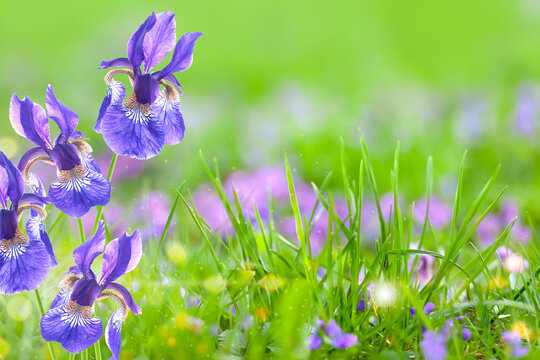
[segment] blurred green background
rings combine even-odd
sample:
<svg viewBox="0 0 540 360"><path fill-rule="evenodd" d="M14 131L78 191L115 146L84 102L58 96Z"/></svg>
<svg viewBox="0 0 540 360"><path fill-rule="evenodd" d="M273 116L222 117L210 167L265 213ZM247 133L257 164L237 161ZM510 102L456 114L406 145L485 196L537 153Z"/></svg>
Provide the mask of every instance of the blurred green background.
<svg viewBox="0 0 540 360"><path fill-rule="evenodd" d="M0 17L2 55L0 59L0 112L4 114L0 129L3 143L13 144L5 137L16 138L20 151L30 145L14 134L8 123L9 97L14 92L26 94L43 105L46 85L52 83L59 98L80 115L82 128L98 154L107 151L101 136L91 130L106 89L103 79L106 71L97 69L100 61L125 55L127 39L152 11L176 11L177 35L191 31L202 31L206 34L197 43L193 67L179 76L184 88L182 103L187 130L185 140L178 146L166 148L162 155L147 162L146 173L152 188L168 189L169 184L187 179L190 189L205 179L198 153L200 148L208 159L216 157L225 175L233 170L281 163L284 151L288 152L296 169L305 179L319 181L338 164L337 150L341 136L354 154L358 151L358 128L363 132L376 159L376 169L389 181L388 170L396 142L401 141L402 179L411 196L421 195L426 157L433 154L436 178L448 181L438 184L440 193L455 180L458 163L465 149L470 149L468 171L470 181L482 180L501 162L503 166L501 183L513 185L511 190L527 208L535 208L531 192L536 193L538 152L535 127L520 133L514 129L520 92L527 91L535 103L538 92L537 79L540 75L540 5L530 0L509 1L340 1L335 3L306 1L211 1L83 1L4 3ZM357 168L358 157L350 159L350 168ZM174 160L165 175L160 169Z"/></svg>

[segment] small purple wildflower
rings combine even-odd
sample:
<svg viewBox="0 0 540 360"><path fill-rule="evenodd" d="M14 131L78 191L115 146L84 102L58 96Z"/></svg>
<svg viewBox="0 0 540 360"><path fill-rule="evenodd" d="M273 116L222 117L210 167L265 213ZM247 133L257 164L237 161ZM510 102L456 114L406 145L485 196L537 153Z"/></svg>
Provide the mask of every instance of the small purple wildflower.
<svg viewBox="0 0 540 360"><path fill-rule="evenodd" d="M94 206L107 204L110 198L111 186L108 180L104 177L92 156L92 147L82 140L83 136L80 131L75 130L79 120L78 115L57 99L50 84L46 92L46 113L40 105L34 103L25 96L23 100L19 99L16 93L12 95L10 106L10 119L13 129L20 135L34 142L38 146L29 150L21 157L18 167L26 176L31 165L38 161L43 161L55 165L59 171L59 181L51 184L48 193L52 203L60 210L73 217L80 217L85 214ZM48 117L57 123L61 131L53 145L50 138Z"/></svg>
<svg viewBox="0 0 540 360"><path fill-rule="evenodd" d="M121 326L128 314L128 308L135 314L141 314L141 309L136 303L128 289L114 281L136 267L142 256L142 242L138 229L131 235L123 234L120 238L113 240L105 247L106 240L104 223L101 221L95 234L74 250L73 255L76 265L68 270L74 275L66 277L60 284L60 292L54 300L49 310L43 316L40 323L42 336L47 341L57 341L68 351L72 353L78 353L90 346L100 339L103 333L103 326L100 319L92 316L94 302L113 296L120 304L121 308L114 311L105 330L105 339L113 355L111 359L118 360L121 346ZM99 254L103 254L103 262L101 276L99 282L90 266Z"/></svg>
<svg viewBox="0 0 540 360"><path fill-rule="evenodd" d="M424 313L424 314L428 315L432 312L435 307L435 304L431 302L428 302L424 307L423 311ZM415 308L411 306L410 310L411 316L414 317L415 317L417 312Z"/></svg>
<svg viewBox="0 0 540 360"><path fill-rule="evenodd" d="M503 264L509 272L514 273L518 273L524 271L529 265L527 260L518 254L509 249L504 246L500 246L496 251L500 258Z"/></svg>
<svg viewBox="0 0 540 360"><path fill-rule="evenodd" d="M412 256L409 258L408 265L409 271L411 271L413 266L415 257L418 256L418 258L412 279L417 281L419 284L424 285L428 283L431 279L433 277L435 264L435 259L431 256L423 254ZM418 248L418 244L414 243L410 244L410 248L415 250Z"/></svg>
<svg viewBox="0 0 540 360"><path fill-rule="evenodd" d="M442 360L446 359L448 351L447 348L447 342L450 328L451 324L451 321L447 321L443 329L438 333L426 330L423 335L424 335L421 345L422 351L426 360Z"/></svg>
<svg viewBox="0 0 540 360"><path fill-rule="evenodd" d="M463 323L462 330L462 337L464 341L469 341L471 338L472 334L470 330L468 329L467 328L465 323Z"/></svg>
<svg viewBox="0 0 540 360"><path fill-rule="evenodd" d="M524 85L519 88L514 117L515 121L514 123L515 129L518 133L531 139L535 138L537 127L537 120L539 108L538 101L536 95L531 87L526 85Z"/></svg>
<svg viewBox="0 0 540 360"><path fill-rule="evenodd" d="M8 295L36 289L46 277L50 268L56 266L56 260L54 256L51 243L44 227L43 220L46 215L43 206L48 202L48 198L44 197L42 185L34 174L29 174L31 193L24 193L24 182L21 173L0 150L0 294ZM32 210L26 225L28 237L22 233L18 227L19 218L24 210Z"/></svg>
<svg viewBox="0 0 540 360"><path fill-rule="evenodd" d="M333 347L339 349L343 349L351 347L358 343L358 339L356 335L347 333L344 333L335 320L329 320L327 324L321 319L317 319L316 324L316 328L314 334L308 337L309 349L311 350L315 350L320 348L322 344L323 340L320 332L329 337Z"/></svg>
<svg viewBox="0 0 540 360"><path fill-rule="evenodd" d="M127 46L127 58L119 58L109 61L102 61L100 69L120 67L109 72L105 78L108 88L106 96L101 106L96 124L94 129L102 134L106 143L115 153L141 159L146 159L156 156L165 144L172 145L179 143L183 139L185 127L180 108L180 84L174 74L188 69L192 65L195 42L203 33L195 32L184 34L176 44L176 25L173 12L168 11L157 14L152 13L129 39ZM114 80L115 74L127 74L133 86L133 94L124 102L127 91L121 82ZM171 62L159 71L149 72L171 52L173 52ZM144 62L144 71L140 68ZM163 90L159 90L163 84Z"/></svg>
<svg viewBox="0 0 540 360"><path fill-rule="evenodd" d="M525 356L529 353L529 348L523 345L520 337L515 335L512 331L504 331L501 336L505 342L508 346L512 357L519 358Z"/></svg>

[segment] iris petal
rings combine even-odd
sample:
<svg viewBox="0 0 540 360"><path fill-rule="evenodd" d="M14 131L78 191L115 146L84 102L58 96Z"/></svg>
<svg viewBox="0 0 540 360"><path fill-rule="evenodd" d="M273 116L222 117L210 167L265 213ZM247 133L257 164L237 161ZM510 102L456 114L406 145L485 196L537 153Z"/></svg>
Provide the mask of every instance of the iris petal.
<svg viewBox="0 0 540 360"><path fill-rule="evenodd" d="M139 68L144 60L144 54L143 45L144 39L146 35L154 26L156 22L156 17L155 13L152 13L131 37L128 42L127 52L128 54L128 58L133 67L134 72L140 71Z"/></svg>
<svg viewBox="0 0 540 360"><path fill-rule="evenodd" d="M40 147L51 149L52 145L50 140L48 120L45 111L40 105L33 103L30 99L26 97L21 101L15 93L12 96L10 106L10 121L13 128L18 134L30 140Z"/></svg>
<svg viewBox="0 0 540 360"><path fill-rule="evenodd" d="M162 122L146 105L137 104L132 104L128 107L121 105L112 105L107 109L106 113L101 122L100 129L105 141L112 151L120 155L125 155L142 160L152 158L160 152L164 145L165 136Z"/></svg>
<svg viewBox="0 0 540 360"><path fill-rule="evenodd" d="M103 253L105 249L106 238L105 233L105 229L104 222L100 221L97 229L95 233L86 241L82 244L77 247L73 252L73 257L76 264L81 274L87 277L94 274L91 273L91 266L96 257Z"/></svg>
<svg viewBox="0 0 540 360"><path fill-rule="evenodd" d="M49 189L49 196L53 204L60 210L72 217L80 217L88 212L92 206L105 205L110 201L111 186L107 179L101 174L90 170L86 170L81 166L80 168L76 167L72 173L64 172L65 178L60 182L52 183Z"/></svg>
<svg viewBox="0 0 540 360"><path fill-rule="evenodd" d="M2 177L2 182L5 183L7 177L7 187L4 185L1 186L0 194L2 191L12 202L16 206L19 202L23 194L24 190L24 182L22 176L20 172L6 156L3 152L0 151L0 167L4 169Z"/></svg>
<svg viewBox="0 0 540 360"><path fill-rule="evenodd" d="M124 85L119 81L111 80L108 84L107 92L105 97L100 108L96 124L93 129L98 132L101 132L100 127L101 122L111 104L121 105L126 95L126 91Z"/></svg>
<svg viewBox="0 0 540 360"><path fill-rule="evenodd" d="M105 339L108 346L112 353L112 356L109 360L113 359L118 360L120 355L121 345L121 329L123 320L123 316L122 309L117 309L113 314L109 320L106 328L105 335Z"/></svg>
<svg viewBox="0 0 540 360"><path fill-rule="evenodd" d="M162 121L165 132L165 144L172 145L179 143L184 137L185 127L181 110L178 92L170 85L165 87L156 101L153 105L152 108L158 118Z"/></svg>
<svg viewBox="0 0 540 360"><path fill-rule="evenodd" d="M175 47L171 61L166 67L161 70L159 79L162 79L168 75L175 72L183 71L189 68L193 61L193 54L195 43L198 38L204 34L200 32L190 32L192 33L187 33L182 36Z"/></svg>
<svg viewBox="0 0 540 360"><path fill-rule="evenodd" d="M138 230L134 230L136 231L130 236L125 233L119 238L114 240L109 243L103 256L102 275L101 284L108 284L136 267L140 260L142 255L142 242L140 234Z"/></svg>
<svg viewBox="0 0 540 360"><path fill-rule="evenodd" d="M71 137L78 123L79 119L78 115L64 104L57 99L54 93L52 86L49 84L46 91L46 106L47 114L52 120L56 122L60 129L61 133L58 138L58 142L67 142Z"/></svg>
<svg viewBox="0 0 540 360"><path fill-rule="evenodd" d="M17 237L10 240L3 240L0 249L0 293L8 295L36 289L43 281L46 277L50 268L50 257L42 241L24 241Z"/></svg>
<svg viewBox="0 0 540 360"><path fill-rule="evenodd" d="M145 62L145 72L147 72L161 61L175 48L176 36L175 32L176 28L176 24L174 18L175 14L169 10L161 13L156 14L156 22L152 29L146 33L143 43Z"/></svg>
<svg viewBox="0 0 540 360"><path fill-rule="evenodd" d="M141 309L136 303L133 297L129 291L129 290L120 284L116 283L111 283L106 286L106 289L110 289L119 292L122 297L132 312L136 315L138 315L142 313Z"/></svg>
<svg viewBox="0 0 540 360"><path fill-rule="evenodd" d="M42 336L47 341L57 341L68 351L72 353L78 353L92 345L100 339L103 333L103 326L99 318L87 316L80 312L67 310L69 304L53 308L51 308L42 318L40 323Z"/></svg>

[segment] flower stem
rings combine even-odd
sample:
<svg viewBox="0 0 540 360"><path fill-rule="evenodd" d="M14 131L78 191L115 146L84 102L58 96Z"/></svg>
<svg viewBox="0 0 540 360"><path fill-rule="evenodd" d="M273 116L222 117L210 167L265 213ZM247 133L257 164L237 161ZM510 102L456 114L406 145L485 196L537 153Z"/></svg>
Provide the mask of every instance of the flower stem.
<svg viewBox="0 0 540 360"><path fill-rule="evenodd" d="M97 212L94 224L92 230L91 234L94 234L97 230L98 226L103 214L103 206L96 206ZM111 182L118 156L115 152L112 157L107 176L108 181Z"/></svg>
<svg viewBox="0 0 540 360"><path fill-rule="evenodd" d="M84 229L82 221L82 218L78 217L80 218L77 218L77 221L79 233L81 243L84 243L85 241L85 236Z"/></svg>
<svg viewBox="0 0 540 360"><path fill-rule="evenodd" d="M101 349L100 340L98 340L94 345L95 357L96 355L96 360L102 360L102 356Z"/></svg>
<svg viewBox="0 0 540 360"><path fill-rule="evenodd" d="M75 358L76 354L72 353L70 353L69 356L69 360L75 360Z"/></svg>
<svg viewBox="0 0 540 360"><path fill-rule="evenodd" d="M34 291L41 317L45 316L43 315L45 314L43 305L37 288ZM50 354L52 360L56 360L57 359L53 346L51 342L47 342L48 347Z"/></svg>

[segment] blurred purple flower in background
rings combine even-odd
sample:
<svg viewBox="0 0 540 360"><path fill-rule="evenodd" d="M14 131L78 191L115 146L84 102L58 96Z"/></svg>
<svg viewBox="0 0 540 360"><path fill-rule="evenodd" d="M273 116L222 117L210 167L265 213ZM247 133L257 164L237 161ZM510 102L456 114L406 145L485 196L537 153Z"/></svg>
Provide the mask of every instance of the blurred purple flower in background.
<svg viewBox="0 0 540 360"><path fill-rule="evenodd" d="M452 217L452 208L436 196L431 196L429 204L429 210L428 217L430 222L433 227L438 229L442 228L447 225L450 221ZM426 215L426 211L427 203L426 198L422 198L422 199L418 201L413 209L413 216L415 220L418 224L423 224Z"/></svg>
<svg viewBox="0 0 540 360"><path fill-rule="evenodd" d="M519 212L517 204L514 200L507 200L502 204L498 213L488 214L477 227L476 231L479 236L481 243L486 247L492 244L505 228L507 226L516 218L517 219L511 231L511 237L513 240L517 240L523 243L527 243L531 235L530 229L527 226L523 225L519 219Z"/></svg>
<svg viewBox="0 0 540 360"><path fill-rule="evenodd" d="M162 234L167 222L171 207L170 201L165 193L158 191L154 191L142 196L141 201L136 205L133 216L146 225L141 232L143 240L146 241L151 238L159 238ZM174 229L175 221L173 217L169 230L170 231Z"/></svg>
<svg viewBox="0 0 540 360"><path fill-rule="evenodd" d="M500 258L503 264L509 272L514 273L518 273L524 271L529 266L528 261L518 254L515 253L506 247L502 246L497 249L496 251Z"/></svg>
<svg viewBox="0 0 540 360"><path fill-rule="evenodd" d="M448 352L447 347L447 343L449 335L451 324L451 320L448 320L445 324L443 329L438 333L433 332L428 330L424 331L423 338L420 344L422 349L422 351L426 360L442 360L446 359Z"/></svg>
<svg viewBox="0 0 540 360"><path fill-rule="evenodd" d="M323 340L321 336L320 332L330 338L332 346L335 348L342 349L352 347L358 343L358 339L356 335L347 333L343 333L342 329L339 326L334 319L329 320L327 324L321 319L317 319L316 323L316 327L314 332L309 338L308 336L309 348L310 350L314 350L319 349L322 344Z"/></svg>
<svg viewBox="0 0 540 360"><path fill-rule="evenodd" d="M427 284L431 279L434 273L435 259L431 255L418 254L410 257L408 261L408 265L409 271L411 271L416 257L418 258L412 279L419 284L423 286ZM418 249L418 244L414 243L410 245L410 249Z"/></svg>
<svg viewBox="0 0 540 360"><path fill-rule="evenodd" d="M502 338L505 342L509 348L512 357L519 358L525 356L529 353L529 348L522 345L522 341L520 337L515 335L512 331L506 331L501 334Z"/></svg>
<svg viewBox="0 0 540 360"><path fill-rule="evenodd" d="M520 134L534 140L537 128L537 120L539 107L536 95L532 87L528 85L523 85L518 89L516 108L515 107L514 122L515 130Z"/></svg>
<svg viewBox="0 0 540 360"><path fill-rule="evenodd" d="M129 156L118 156L116 164L112 178L112 182L125 179L129 179L134 178L140 175L144 170L146 164L144 161L128 157ZM112 153L108 153L105 155L100 155L96 160L98 164L103 170L108 168L112 158Z"/></svg>

